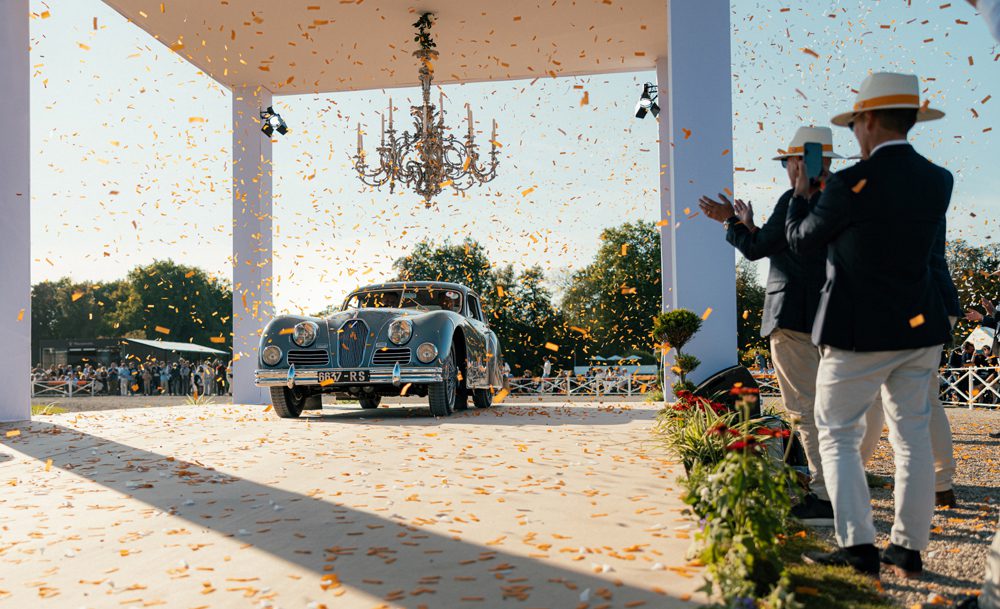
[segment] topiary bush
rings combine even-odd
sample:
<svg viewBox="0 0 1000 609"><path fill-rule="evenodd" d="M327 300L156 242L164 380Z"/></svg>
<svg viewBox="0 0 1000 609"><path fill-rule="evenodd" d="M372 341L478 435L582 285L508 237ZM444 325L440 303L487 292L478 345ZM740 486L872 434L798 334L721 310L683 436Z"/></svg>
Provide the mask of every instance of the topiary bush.
<svg viewBox="0 0 1000 609"><path fill-rule="evenodd" d="M694 389L693 385L686 380L687 375L693 371L700 364L700 360L695 356L682 353L682 349L700 328L702 324L702 319L694 313L685 309L677 309L660 313L654 320L652 335L657 342L667 345L675 350L675 363L673 370L678 376L679 380L672 385L675 395L680 391L690 391Z"/></svg>

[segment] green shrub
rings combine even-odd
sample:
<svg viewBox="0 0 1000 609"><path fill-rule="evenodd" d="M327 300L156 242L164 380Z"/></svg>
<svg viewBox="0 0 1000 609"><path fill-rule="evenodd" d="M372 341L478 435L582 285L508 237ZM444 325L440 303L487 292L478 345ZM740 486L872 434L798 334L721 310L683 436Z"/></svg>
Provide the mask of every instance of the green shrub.
<svg viewBox="0 0 1000 609"><path fill-rule="evenodd" d="M700 328L702 324L702 319L694 313L685 309L677 309L661 313L654 319L653 332L654 339L662 343L666 343L675 350L680 351Z"/></svg>

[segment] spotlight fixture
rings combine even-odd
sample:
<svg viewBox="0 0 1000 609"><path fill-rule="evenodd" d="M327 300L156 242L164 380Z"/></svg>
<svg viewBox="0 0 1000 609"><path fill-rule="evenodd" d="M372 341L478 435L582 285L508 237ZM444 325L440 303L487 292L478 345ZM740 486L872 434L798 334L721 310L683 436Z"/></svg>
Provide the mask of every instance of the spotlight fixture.
<svg viewBox="0 0 1000 609"><path fill-rule="evenodd" d="M657 86L647 82L643 87L643 91L636 107L635 114L636 118L643 119L647 113L651 113L655 119L658 116L660 109L656 103L657 95Z"/></svg>
<svg viewBox="0 0 1000 609"><path fill-rule="evenodd" d="M280 115L273 111L273 107L269 107L264 111L260 111L260 117L262 122L261 131L269 137L276 131L281 135L285 135L288 130L287 125Z"/></svg>

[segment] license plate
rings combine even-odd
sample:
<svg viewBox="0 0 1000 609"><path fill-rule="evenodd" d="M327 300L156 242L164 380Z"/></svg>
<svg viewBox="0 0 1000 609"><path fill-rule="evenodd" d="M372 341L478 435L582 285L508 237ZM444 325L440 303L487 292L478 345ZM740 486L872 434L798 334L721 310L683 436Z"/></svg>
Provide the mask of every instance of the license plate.
<svg viewBox="0 0 1000 609"><path fill-rule="evenodd" d="M368 370L339 370L335 371L318 371L318 381L321 383L332 383L336 384L343 383L368 383L370 378Z"/></svg>

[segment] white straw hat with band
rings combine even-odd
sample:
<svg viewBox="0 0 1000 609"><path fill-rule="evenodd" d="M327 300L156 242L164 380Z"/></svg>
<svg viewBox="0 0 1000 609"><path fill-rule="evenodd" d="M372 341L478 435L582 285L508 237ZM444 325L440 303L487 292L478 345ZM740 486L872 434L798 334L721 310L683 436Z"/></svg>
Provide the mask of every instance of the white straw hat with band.
<svg viewBox="0 0 1000 609"><path fill-rule="evenodd" d="M797 129L786 151L779 149L779 155L773 158L773 160L782 160L790 157L803 156L805 143L818 143L822 145L823 157L826 158L839 159L843 157L833 151L833 134L831 129L827 127L802 126Z"/></svg>
<svg viewBox="0 0 1000 609"><path fill-rule="evenodd" d="M945 115L942 111L927 107L927 102L921 103L919 93L919 81L916 75L893 73L874 73L865 78L857 95L852 111L836 115L830 120L834 125L846 127L852 122L858 113L875 110L888 109L917 109L917 122L940 119Z"/></svg>

